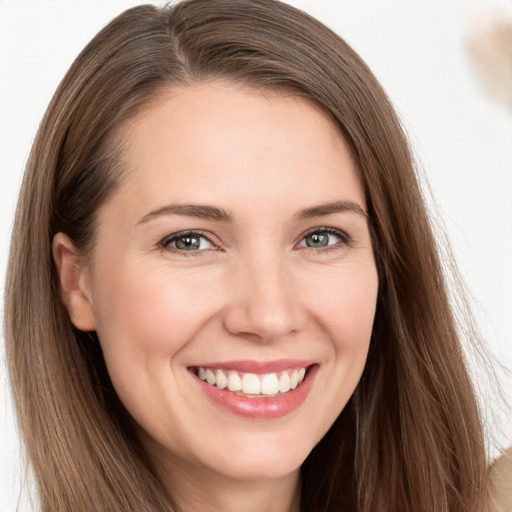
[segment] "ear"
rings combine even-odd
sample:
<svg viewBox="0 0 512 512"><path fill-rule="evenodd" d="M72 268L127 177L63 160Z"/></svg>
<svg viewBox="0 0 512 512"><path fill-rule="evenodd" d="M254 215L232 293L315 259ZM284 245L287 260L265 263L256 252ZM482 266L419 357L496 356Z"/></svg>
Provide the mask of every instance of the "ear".
<svg viewBox="0 0 512 512"><path fill-rule="evenodd" d="M84 331L93 331L96 327L94 311L90 287L90 277L89 270L84 264L79 254L70 238L65 233L57 233L53 240L53 257L56 265L59 281L59 290L62 301L67 310L73 325L78 329Z"/></svg>

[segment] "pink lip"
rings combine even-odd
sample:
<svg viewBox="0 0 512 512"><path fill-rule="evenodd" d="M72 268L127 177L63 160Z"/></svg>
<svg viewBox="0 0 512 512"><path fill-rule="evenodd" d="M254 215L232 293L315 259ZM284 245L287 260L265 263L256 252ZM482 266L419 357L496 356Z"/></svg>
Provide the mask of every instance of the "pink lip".
<svg viewBox="0 0 512 512"><path fill-rule="evenodd" d="M295 368L306 368L314 364L316 361L293 359L281 359L279 360L269 361L265 362L252 360L222 361L220 362L210 362L206 364L201 364L194 366L197 367L227 370L227 371L236 370L246 373L264 374L277 372Z"/></svg>
<svg viewBox="0 0 512 512"><path fill-rule="evenodd" d="M214 402L234 414L242 417L256 419L271 419L278 418L290 413L298 408L304 401L308 395L319 367L315 364L307 369L306 375L302 383L296 388L285 393L272 397L250 398L239 395L226 389L222 390L215 387L205 382L194 376L195 380L208 397ZM292 367L304 367L310 365L304 365L302 361L301 364L282 367L278 365L279 369L275 370L267 370L268 366L264 366L264 370L260 373L268 373ZM207 367L227 369L226 365L215 363ZM239 366L235 367L241 371L245 371ZM251 371L254 371L255 367L251 366Z"/></svg>

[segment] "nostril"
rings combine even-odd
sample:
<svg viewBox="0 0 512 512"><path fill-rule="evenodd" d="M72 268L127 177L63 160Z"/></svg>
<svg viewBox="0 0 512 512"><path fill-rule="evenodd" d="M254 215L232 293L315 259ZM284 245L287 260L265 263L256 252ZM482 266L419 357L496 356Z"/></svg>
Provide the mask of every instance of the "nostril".
<svg viewBox="0 0 512 512"><path fill-rule="evenodd" d="M276 339L296 334L300 328L300 316L291 308L283 308L279 313L275 307L271 308L263 308L254 304L249 307L233 308L225 314L224 323L226 328L231 334L255 341L262 342L267 342Z"/></svg>

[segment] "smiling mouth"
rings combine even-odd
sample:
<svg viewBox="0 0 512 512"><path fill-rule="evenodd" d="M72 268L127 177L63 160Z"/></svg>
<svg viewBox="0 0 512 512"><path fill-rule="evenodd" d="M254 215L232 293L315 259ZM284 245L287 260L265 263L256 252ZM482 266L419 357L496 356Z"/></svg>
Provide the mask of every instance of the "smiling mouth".
<svg viewBox="0 0 512 512"><path fill-rule="evenodd" d="M225 370L214 368L197 367L190 369L198 378L211 386L221 390L228 390L242 396L250 398L269 398L285 394L297 388L303 382L309 367L300 367L292 368L277 372L261 374L246 372L241 372L234 370Z"/></svg>

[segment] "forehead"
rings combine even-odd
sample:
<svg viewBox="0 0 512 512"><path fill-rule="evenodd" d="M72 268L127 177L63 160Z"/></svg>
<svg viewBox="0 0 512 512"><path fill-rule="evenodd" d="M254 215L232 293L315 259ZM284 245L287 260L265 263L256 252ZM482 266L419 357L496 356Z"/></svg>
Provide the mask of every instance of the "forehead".
<svg viewBox="0 0 512 512"><path fill-rule="evenodd" d="M180 88L170 88L124 128L124 165L126 169L125 184L120 194L132 194L132 205L174 201L222 202L235 203L238 197L243 205L250 196L252 202L277 200L283 202L291 197L314 202L340 199L340 195L364 202L361 183L351 155L338 129L328 115L315 104L287 92L267 90L263 91L220 83L209 83Z"/></svg>

